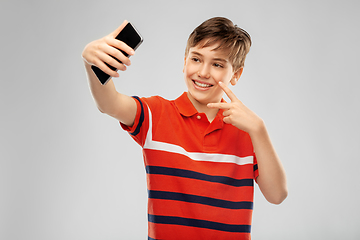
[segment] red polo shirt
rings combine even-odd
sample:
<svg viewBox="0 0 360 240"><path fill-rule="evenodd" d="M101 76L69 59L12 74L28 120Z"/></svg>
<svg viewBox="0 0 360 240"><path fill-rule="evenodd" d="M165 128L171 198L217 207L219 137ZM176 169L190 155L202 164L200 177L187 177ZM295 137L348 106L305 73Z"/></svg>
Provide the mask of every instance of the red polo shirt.
<svg viewBox="0 0 360 240"><path fill-rule="evenodd" d="M258 175L256 160L250 137L247 133L223 122L222 110L220 110L214 120L210 123L204 113L198 113L188 98L186 92L177 99L172 101L166 100L158 96L140 99L135 97L137 105L137 114L133 127L122 126L142 148L147 175L148 199L148 233L149 239L197 239L251 239L250 235L253 203L254 180Z"/></svg>

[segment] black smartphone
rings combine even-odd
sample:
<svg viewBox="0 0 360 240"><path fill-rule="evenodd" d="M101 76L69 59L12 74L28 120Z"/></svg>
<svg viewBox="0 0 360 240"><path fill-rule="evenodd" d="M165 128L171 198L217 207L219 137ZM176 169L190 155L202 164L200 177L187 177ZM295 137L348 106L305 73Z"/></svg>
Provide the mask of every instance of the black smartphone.
<svg viewBox="0 0 360 240"><path fill-rule="evenodd" d="M127 24L122 30L115 38L125 43L135 51L140 45L143 41L143 39L139 32L136 29L129 21ZM93 71L101 83L103 85L104 85L108 82L111 77L97 67L93 65L91 67ZM115 71L117 70L116 68L106 63L105 63L108 67ZM126 57L130 56L125 52L119 49ZM112 58L116 59L120 64L122 62L114 57Z"/></svg>

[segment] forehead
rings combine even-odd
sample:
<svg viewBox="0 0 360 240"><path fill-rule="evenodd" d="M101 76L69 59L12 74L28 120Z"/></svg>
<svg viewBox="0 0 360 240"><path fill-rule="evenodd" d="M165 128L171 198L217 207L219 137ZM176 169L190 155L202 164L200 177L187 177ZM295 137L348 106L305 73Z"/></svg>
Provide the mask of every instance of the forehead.
<svg viewBox="0 0 360 240"><path fill-rule="evenodd" d="M197 54L215 57L217 58L221 58L227 61L229 60L229 50L222 48L221 49L220 43L214 43L210 45L209 46L206 42L204 43L202 42L189 49L189 54Z"/></svg>

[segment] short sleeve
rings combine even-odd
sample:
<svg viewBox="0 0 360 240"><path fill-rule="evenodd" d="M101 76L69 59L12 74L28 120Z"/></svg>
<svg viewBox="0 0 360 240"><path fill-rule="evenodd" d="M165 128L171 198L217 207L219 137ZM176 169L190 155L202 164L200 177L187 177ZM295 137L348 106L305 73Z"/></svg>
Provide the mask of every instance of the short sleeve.
<svg viewBox="0 0 360 240"><path fill-rule="evenodd" d="M253 163L253 167L254 177L255 182L257 182L257 177L259 176L258 167L257 161L255 153L254 154L253 159L254 159Z"/></svg>
<svg viewBox="0 0 360 240"><path fill-rule="evenodd" d="M141 146L143 146L146 138L146 136L148 125L148 114L147 110L146 103L136 96L132 96L136 100L137 110L135 120L133 125L132 126L128 126L120 122L120 124L123 130L127 131L134 140Z"/></svg>

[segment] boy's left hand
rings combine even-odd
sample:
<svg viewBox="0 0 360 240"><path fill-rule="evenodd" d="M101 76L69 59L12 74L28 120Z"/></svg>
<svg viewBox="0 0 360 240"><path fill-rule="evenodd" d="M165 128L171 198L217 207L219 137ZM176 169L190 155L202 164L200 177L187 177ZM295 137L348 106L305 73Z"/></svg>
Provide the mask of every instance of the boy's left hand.
<svg viewBox="0 0 360 240"><path fill-rule="evenodd" d="M250 134L255 131L259 130L263 123L262 119L253 112L242 103L236 96L226 85L219 81L219 85L229 98L232 101L229 103L210 103L207 105L209 108L213 108L224 109L223 115L224 115L223 121L228 124L231 124L239 129L244 131Z"/></svg>

